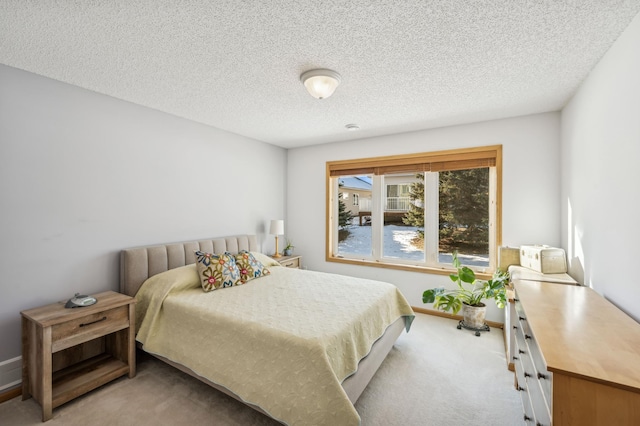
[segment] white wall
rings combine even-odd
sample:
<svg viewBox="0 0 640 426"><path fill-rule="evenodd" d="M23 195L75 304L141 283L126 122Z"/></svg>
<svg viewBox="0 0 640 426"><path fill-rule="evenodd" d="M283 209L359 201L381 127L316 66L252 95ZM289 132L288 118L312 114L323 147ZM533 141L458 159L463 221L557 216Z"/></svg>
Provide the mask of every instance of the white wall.
<svg viewBox="0 0 640 426"><path fill-rule="evenodd" d="M5 66L0 67L0 361L20 355L20 310L70 298L75 292L90 293L119 288L118 251L126 247L244 233L257 233L269 253L274 240L265 236L265 226L271 218L284 218L287 150Z"/></svg>
<svg viewBox="0 0 640 426"><path fill-rule="evenodd" d="M325 262L325 178L327 161L433 151L478 146L503 144L503 244L514 246L531 243L541 243L556 245L560 244L559 167L560 131L559 112L536 115L373 138L335 144L320 145L289 150L288 173L292 178L288 180L287 233L295 245L297 253L303 255L304 264L310 269L344 274L392 282L398 286L413 306L429 308L421 302L422 291L435 285L447 285L451 282L446 276ZM487 311L487 319L503 322L503 312L493 307Z"/></svg>
<svg viewBox="0 0 640 426"><path fill-rule="evenodd" d="M640 322L640 284L634 272L640 250L640 227L638 223L640 203L640 16L639 14L594 69L562 113L562 192L562 245L567 248L572 274L607 298Z"/></svg>

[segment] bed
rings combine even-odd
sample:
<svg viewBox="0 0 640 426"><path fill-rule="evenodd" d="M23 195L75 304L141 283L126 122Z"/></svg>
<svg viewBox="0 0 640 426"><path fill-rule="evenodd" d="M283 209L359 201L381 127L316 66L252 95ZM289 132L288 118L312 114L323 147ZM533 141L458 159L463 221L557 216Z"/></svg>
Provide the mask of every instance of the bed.
<svg viewBox="0 0 640 426"><path fill-rule="evenodd" d="M282 423L290 425L358 425L361 419L353 406L404 329L408 332L414 316L410 306L396 287L388 283L283 267L266 256L261 255L256 235L243 235L125 249L121 253L121 292L136 297L137 343L143 350ZM270 272L239 286L203 292L196 269L196 251L211 253L227 253L251 252Z"/></svg>

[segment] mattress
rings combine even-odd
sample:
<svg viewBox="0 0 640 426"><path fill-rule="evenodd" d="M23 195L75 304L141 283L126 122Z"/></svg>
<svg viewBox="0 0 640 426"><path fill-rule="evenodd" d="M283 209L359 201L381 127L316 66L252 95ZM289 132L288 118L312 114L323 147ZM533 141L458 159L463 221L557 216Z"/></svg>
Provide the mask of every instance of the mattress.
<svg viewBox="0 0 640 426"><path fill-rule="evenodd" d="M197 374L232 391L246 402L257 406L274 418L290 425L359 425L360 418L341 385L342 381L356 371L359 361L368 354L373 344L396 319L404 317L407 332L413 319L413 311L398 289L392 284L331 274L280 267L270 267L271 275L252 280L246 284L205 293L201 289L194 264L157 274L145 282L136 296L139 329L137 339L146 351L186 366Z"/></svg>

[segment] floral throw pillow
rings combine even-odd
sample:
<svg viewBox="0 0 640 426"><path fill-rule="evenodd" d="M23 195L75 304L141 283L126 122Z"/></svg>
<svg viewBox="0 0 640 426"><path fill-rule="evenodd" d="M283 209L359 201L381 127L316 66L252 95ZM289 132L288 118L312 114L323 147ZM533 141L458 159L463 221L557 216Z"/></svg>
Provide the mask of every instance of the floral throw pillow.
<svg viewBox="0 0 640 426"><path fill-rule="evenodd" d="M270 274L270 271L248 251L242 250L235 257L236 262L240 275L242 281L244 282Z"/></svg>
<svg viewBox="0 0 640 426"><path fill-rule="evenodd" d="M199 251L195 251L197 269L199 277L203 290L207 292L218 289L243 284L234 256L229 253L219 254L221 255Z"/></svg>

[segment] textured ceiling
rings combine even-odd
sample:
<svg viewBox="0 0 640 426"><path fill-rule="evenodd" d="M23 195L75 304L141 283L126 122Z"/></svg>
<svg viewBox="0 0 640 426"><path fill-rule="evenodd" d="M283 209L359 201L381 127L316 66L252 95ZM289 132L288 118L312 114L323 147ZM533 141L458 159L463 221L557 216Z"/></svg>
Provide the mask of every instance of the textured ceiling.
<svg viewBox="0 0 640 426"><path fill-rule="evenodd" d="M0 59L1 63L283 147L303 146L561 109L585 77L640 10L640 0L553 0L383 1L291 0L265 1L216 0L172 1L167 0L57 1L3 0L0 4ZM340 73L343 81L333 96L323 100L312 99L299 80L300 73L313 68L330 68ZM349 133L344 127L354 122L361 130Z"/></svg>

